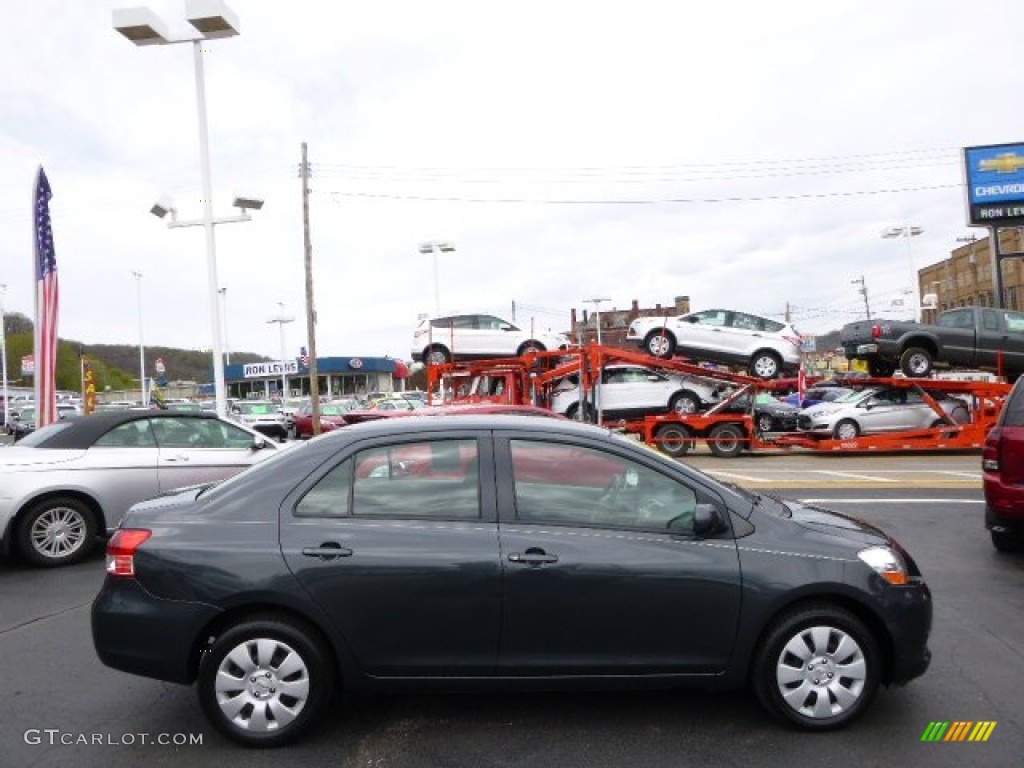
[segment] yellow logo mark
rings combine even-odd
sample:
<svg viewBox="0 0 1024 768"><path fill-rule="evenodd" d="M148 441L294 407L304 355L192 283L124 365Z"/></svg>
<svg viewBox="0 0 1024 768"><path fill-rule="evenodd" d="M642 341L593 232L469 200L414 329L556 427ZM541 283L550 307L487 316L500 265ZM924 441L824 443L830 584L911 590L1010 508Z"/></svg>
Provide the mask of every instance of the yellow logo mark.
<svg viewBox="0 0 1024 768"><path fill-rule="evenodd" d="M998 173L1016 173L1024 168L1024 158L1012 152L1000 154L993 158L982 160L979 164L980 171L994 171Z"/></svg>

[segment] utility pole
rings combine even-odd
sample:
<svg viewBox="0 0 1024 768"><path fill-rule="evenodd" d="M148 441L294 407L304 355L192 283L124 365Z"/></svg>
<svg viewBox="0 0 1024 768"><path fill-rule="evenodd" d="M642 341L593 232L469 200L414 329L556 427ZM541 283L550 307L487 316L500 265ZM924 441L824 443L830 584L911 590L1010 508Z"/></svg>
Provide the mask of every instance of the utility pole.
<svg viewBox="0 0 1024 768"><path fill-rule="evenodd" d="M316 340L316 313L314 299L309 209L309 183L310 171L307 155L307 142L301 144L301 166L304 243L304 255L306 302L306 313L308 344L312 430L314 436L320 435L321 431Z"/></svg>
<svg viewBox="0 0 1024 768"><path fill-rule="evenodd" d="M860 288L858 292L863 295L866 315L866 319L870 320L871 316L869 303L868 292L864 276L863 275L858 279L851 280L851 284L860 284Z"/></svg>
<svg viewBox="0 0 1024 768"><path fill-rule="evenodd" d="M791 311L790 302L787 301L785 311L785 320L787 324L791 322Z"/></svg>

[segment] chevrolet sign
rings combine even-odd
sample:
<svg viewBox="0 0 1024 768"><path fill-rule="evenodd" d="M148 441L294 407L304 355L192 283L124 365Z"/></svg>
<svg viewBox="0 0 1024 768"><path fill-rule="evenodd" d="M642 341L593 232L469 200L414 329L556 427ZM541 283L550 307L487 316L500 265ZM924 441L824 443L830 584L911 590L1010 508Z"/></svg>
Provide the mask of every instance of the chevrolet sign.
<svg viewBox="0 0 1024 768"><path fill-rule="evenodd" d="M968 216L968 224L972 226L1005 227L1024 225L1024 144L1006 144L966 148L963 150Z"/></svg>

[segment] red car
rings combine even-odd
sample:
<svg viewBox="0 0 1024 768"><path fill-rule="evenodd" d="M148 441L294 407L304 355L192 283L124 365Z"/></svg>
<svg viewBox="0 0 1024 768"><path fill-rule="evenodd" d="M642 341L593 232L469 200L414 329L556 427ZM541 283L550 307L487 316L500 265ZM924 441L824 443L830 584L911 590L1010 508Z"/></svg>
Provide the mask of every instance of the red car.
<svg viewBox="0 0 1024 768"><path fill-rule="evenodd" d="M327 403L320 406L321 433L325 433L346 425L348 422L345 415L350 412L349 408L340 404ZM313 427L312 408L311 404L306 404L294 413L293 418L295 437L300 438L308 438L313 436Z"/></svg>
<svg viewBox="0 0 1024 768"><path fill-rule="evenodd" d="M1005 402L997 424L988 433L983 448L982 459L983 481L985 500L985 526L990 532L993 545L998 551L1011 552L1024 551L1024 377L1020 377Z"/></svg>

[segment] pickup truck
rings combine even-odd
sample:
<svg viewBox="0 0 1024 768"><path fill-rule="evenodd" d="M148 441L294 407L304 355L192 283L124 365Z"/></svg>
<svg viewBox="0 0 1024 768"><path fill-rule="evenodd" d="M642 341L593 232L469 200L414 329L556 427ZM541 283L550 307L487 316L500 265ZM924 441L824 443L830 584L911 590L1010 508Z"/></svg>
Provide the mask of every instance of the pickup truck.
<svg viewBox="0 0 1024 768"><path fill-rule="evenodd" d="M1024 313L986 307L963 307L949 310L939 315L934 324L885 320L866 320L846 324L840 331L840 344L847 359L866 361L870 376L885 377L892 376L898 367L907 377L928 377L935 366L972 368L995 371L1013 381L1024 372Z"/></svg>

